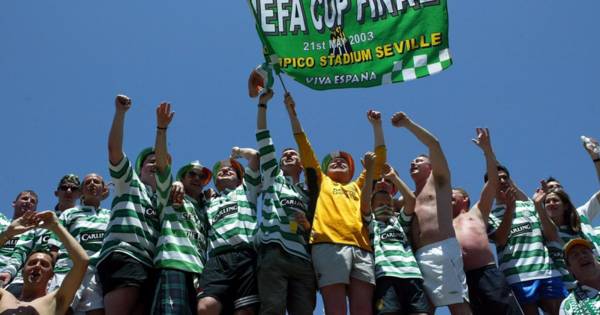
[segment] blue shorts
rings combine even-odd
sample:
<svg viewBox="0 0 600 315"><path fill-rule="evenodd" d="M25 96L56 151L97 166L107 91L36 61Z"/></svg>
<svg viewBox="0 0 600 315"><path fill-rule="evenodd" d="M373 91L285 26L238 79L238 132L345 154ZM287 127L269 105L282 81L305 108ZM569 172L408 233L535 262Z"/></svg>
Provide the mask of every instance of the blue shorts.
<svg viewBox="0 0 600 315"><path fill-rule="evenodd" d="M533 280L517 283L510 285L517 299L520 304L537 304L538 300L555 299L564 299L568 294L568 293L562 281L561 277L555 277L539 280Z"/></svg>

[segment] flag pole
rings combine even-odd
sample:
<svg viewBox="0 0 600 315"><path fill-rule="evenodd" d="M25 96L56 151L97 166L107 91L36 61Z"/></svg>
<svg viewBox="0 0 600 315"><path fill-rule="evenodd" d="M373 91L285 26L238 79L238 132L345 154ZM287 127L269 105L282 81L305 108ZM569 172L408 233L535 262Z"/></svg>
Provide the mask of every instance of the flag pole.
<svg viewBox="0 0 600 315"><path fill-rule="evenodd" d="M287 95L288 91L285 85L280 73L277 73L277 75L279 79L285 93L286 93Z"/></svg>
<svg viewBox="0 0 600 315"><path fill-rule="evenodd" d="M252 3L252 0L248 0L246 1L253 15L257 31L262 44L266 46L264 47L269 47L265 36L262 31L263 30L259 27L259 23L258 16ZM276 73L283 88L285 93L289 93L279 71L273 71ZM270 64L270 60L266 60L268 61L266 62Z"/></svg>

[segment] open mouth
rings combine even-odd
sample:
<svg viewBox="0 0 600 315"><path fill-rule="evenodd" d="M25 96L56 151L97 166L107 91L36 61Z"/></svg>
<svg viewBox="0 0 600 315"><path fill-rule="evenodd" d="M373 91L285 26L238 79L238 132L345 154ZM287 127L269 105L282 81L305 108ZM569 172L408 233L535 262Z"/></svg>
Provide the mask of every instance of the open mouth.
<svg viewBox="0 0 600 315"><path fill-rule="evenodd" d="M30 283L34 283L38 281L41 277L41 273L38 271L35 271L31 272L28 278L28 279Z"/></svg>

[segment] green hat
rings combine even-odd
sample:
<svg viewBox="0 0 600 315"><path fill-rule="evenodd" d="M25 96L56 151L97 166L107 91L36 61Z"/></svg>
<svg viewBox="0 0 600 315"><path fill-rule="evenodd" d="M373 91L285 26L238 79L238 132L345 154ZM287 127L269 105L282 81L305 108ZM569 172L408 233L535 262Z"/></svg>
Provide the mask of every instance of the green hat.
<svg viewBox="0 0 600 315"><path fill-rule="evenodd" d="M80 180L78 176L74 174L66 174L68 175L64 175L60 180L57 187L58 188L63 185L63 184L68 183L75 185L78 187L82 186L81 185Z"/></svg>
<svg viewBox="0 0 600 315"><path fill-rule="evenodd" d="M144 160L150 155L155 153L154 148L150 147L146 147L148 148L143 149L138 155L135 166L135 172L139 175L141 174L141 170Z"/></svg>
<svg viewBox="0 0 600 315"><path fill-rule="evenodd" d="M218 173L220 169L224 166L230 166L234 168L237 174L240 179L243 179L244 175L244 169L243 167L237 160L233 159L229 159L225 160L222 160L215 163L212 169L212 173L216 175L212 179L215 185L216 183L217 178L216 174Z"/></svg>
<svg viewBox="0 0 600 315"><path fill-rule="evenodd" d="M324 157L321 164L321 168L325 174L327 173L329 165L334 158L340 157L346 160L348 164L350 170L351 176L353 176L355 170L354 161L352 157L348 152L342 151L334 151Z"/></svg>
<svg viewBox="0 0 600 315"><path fill-rule="evenodd" d="M202 186L206 186L210 180L212 176L212 172L206 167L201 164L198 160L195 160L185 165L178 170L176 176L176 180L181 180L187 171L194 169L201 169L201 170L205 175L204 182L203 180Z"/></svg>

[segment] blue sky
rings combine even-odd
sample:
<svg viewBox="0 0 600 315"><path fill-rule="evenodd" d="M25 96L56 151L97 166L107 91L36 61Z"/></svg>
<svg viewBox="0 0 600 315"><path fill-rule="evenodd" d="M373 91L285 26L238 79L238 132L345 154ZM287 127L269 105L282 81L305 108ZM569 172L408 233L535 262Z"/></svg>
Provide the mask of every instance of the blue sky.
<svg viewBox="0 0 600 315"><path fill-rule="evenodd" d="M232 146L254 146L256 101L248 98L246 88L247 75L262 59L260 43L254 29L252 17L244 1L107 1L97 2L67 0L63 1L0 1L0 86L3 117L0 126L3 168L0 174L0 209L8 216L12 215L11 202L19 191L32 188L40 194L40 209L52 208L55 202L53 191L62 174L98 172L107 177L107 136L114 109L113 100L116 93L126 93L135 103L126 119L125 152L133 158L142 148L155 143L155 106L164 100L172 102L176 114L168 135L175 168L195 158L209 165L228 155ZM386 118L385 131L390 161L408 181L408 162L425 148L405 131L393 128L386 120L396 111L404 111L439 137L450 163L453 184L464 187L476 197L480 192L484 165L482 154L470 141L477 126L490 127L498 159L508 166L515 181L527 192L533 192L540 178L550 175L560 178L577 206L600 188L592 163L580 144L579 135L600 136L597 72L600 68L597 16L600 6L597 1L587 1L568 6L561 2L531 0L516 5L503 2L450 1L450 46L455 65L440 74L411 82L368 89L319 91L310 90L284 77L298 104L298 114L319 157L334 149L346 149L357 158L372 147L372 134L364 113L371 108L382 111ZM269 108L269 125L277 148L295 146L282 101L283 92L277 84L275 98Z"/></svg>

